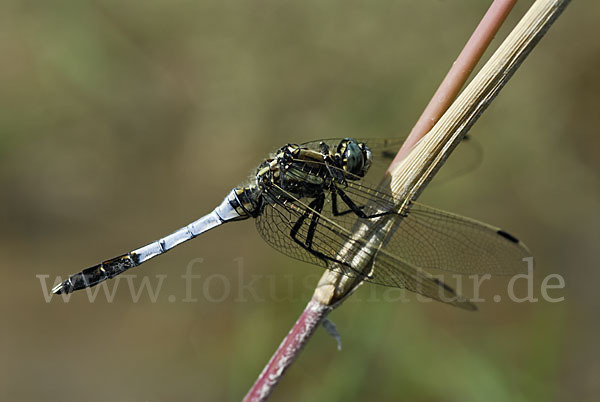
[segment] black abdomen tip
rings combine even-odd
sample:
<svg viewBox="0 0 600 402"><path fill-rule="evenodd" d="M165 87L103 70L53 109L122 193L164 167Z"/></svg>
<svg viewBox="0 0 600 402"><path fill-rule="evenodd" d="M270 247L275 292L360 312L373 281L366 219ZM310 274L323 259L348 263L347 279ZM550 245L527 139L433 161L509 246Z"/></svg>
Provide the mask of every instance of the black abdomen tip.
<svg viewBox="0 0 600 402"><path fill-rule="evenodd" d="M72 292L72 286L69 280L67 280L57 285L52 289L52 293L59 295L65 293L63 294L68 294Z"/></svg>
<svg viewBox="0 0 600 402"><path fill-rule="evenodd" d="M498 230L497 233L498 234L503 237L510 241L515 243L519 243L519 240L515 237L509 233L504 231L505 230Z"/></svg>

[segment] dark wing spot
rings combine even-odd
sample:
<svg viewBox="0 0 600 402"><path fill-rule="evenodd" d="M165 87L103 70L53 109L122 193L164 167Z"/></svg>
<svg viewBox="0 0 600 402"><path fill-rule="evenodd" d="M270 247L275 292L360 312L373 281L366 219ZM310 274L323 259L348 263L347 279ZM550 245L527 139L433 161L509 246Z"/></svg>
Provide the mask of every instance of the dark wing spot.
<svg viewBox="0 0 600 402"><path fill-rule="evenodd" d="M501 236L512 242L517 243L519 243L519 241L517 238L510 234L502 230L498 230L497 233Z"/></svg>

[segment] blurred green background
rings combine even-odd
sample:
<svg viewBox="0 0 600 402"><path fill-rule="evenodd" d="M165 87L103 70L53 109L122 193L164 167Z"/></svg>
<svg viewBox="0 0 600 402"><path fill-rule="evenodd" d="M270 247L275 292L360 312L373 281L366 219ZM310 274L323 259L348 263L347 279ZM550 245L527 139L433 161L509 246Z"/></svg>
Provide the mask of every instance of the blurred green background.
<svg viewBox="0 0 600 402"><path fill-rule="evenodd" d="M286 258L264 243L250 221L226 225L132 272L138 278L121 281L111 303L101 291L92 303L85 292L73 294L68 302L44 296L57 279L156 239L210 211L232 187L244 181L269 152L285 143L335 137L394 137L407 133L487 7L490 1L391 0L219 1L3 1L0 7L0 243L2 272L0 399L7 401L172 401L241 399L307 302L321 269ZM506 228L526 242L536 256L535 297L545 276L556 272L565 278L566 289L550 291L553 297L566 297L563 303L483 303L478 313L469 313L438 303L398 302L397 293L367 285L331 316L342 335L343 351L320 329L271 397L277 401L331 400L504 401L597 400L600 384L598 299L599 181L599 45L597 28L600 4L574 1L471 131L483 147L483 164L470 174L427 190L422 201ZM532 2L520 1L498 38L503 38ZM128 287L140 288L144 280L159 290L154 303L146 290L136 302ZM482 290L488 299L507 287L501 278ZM188 290L182 276L190 265L197 276Z"/></svg>

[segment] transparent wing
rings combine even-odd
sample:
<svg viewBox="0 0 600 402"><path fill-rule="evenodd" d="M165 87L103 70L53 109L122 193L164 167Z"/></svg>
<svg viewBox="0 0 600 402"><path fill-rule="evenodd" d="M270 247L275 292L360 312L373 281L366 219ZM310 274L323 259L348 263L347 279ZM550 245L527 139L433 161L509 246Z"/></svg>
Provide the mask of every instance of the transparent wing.
<svg viewBox="0 0 600 402"><path fill-rule="evenodd" d="M500 229L472 219L436 209L415 202L406 216L398 223L396 231L386 246L387 250L400 256L407 261L424 269L448 271L463 274L479 274L510 275L526 271L527 265L523 258L530 257L531 253L525 245L512 235Z"/></svg>
<svg viewBox="0 0 600 402"><path fill-rule="evenodd" d="M412 265L428 270L437 270L465 274L476 274L509 275L526 272L527 266L523 259L532 255L525 244L506 231L479 221L413 202L405 217L398 216L395 230L384 247L393 254L400 257ZM384 211L396 213L398 208L392 196L382 188L374 189L357 182L349 182L347 186L340 189L369 216ZM355 213L344 217L344 228L352 231L351 219L357 220ZM330 208L325 208L322 213L329 218L337 221L340 217L332 216ZM343 202L338 199L338 203L347 209Z"/></svg>
<svg viewBox="0 0 600 402"><path fill-rule="evenodd" d="M290 234L293 226L302 215L303 211L299 209L290 203L282 204L277 203L265 207L261 215L256 218L256 226L259 233L267 243L280 252L290 257L306 262L326 268L328 264L299 246L292 238ZM307 228L303 228L299 233L298 239L306 239Z"/></svg>
<svg viewBox="0 0 600 402"><path fill-rule="evenodd" d="M434 178L431 184L436 185L444 184L469 173L481 166L484 156L482 144L469 135L465 135L458 147L450 156L448 160L444 165L441 170Z"/></svg>
<svg viewBox="0 0 600 402"><path fill-rule="evenodd" d="M459 296L451 288L421 269L384 250L375 249L362 237L353 237L348 227L356 222L356 218L345 215L334 220L324 214L320 214L297 199L285 202L274 200L273 204L265 207L263 214L256 219L257 229L266 242L279 251L291 257L336 271L351 277L366 276L353 267L368 266L366 259L370 261L375 257L375 270L364 280L385 286L400 287L452 305L471 310L475 308L472 304ZM378 230L379 221L374 224L371 231ZM344 248L348 251L342 255L338 252ZM305 246L311 238L311 247ZM292 237L293 228L297 234Z"/></svg>

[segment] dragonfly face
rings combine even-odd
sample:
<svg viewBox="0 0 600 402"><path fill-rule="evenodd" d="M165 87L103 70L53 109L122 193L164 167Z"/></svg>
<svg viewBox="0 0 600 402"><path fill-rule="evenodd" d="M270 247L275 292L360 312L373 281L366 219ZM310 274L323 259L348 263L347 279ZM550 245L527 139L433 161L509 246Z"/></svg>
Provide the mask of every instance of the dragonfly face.
<svg viewBox="0 0 600 402"><path fill-rule="evenodd" d="M346 138L311 142L299 145L289 144L281 148L258 167L254 183L245 187L234 188L212 212L167 236L123 255L100 263L73 275L53 289L54 293L68 293L98 284L169 250L182 243L226 222L255 218L257 229L266 242L284 254L343 274L381 285L403 288L452 305L471 310L476 308L428 271L448 271L463 274L511 274L525 271L522 258L530 255L529 250L515 237L500 229L466 218L414 203L406 210L386 188L369 185L367 180L378 163L383 167L400 147L402 140L375 140L361 141Z"/></svg>

